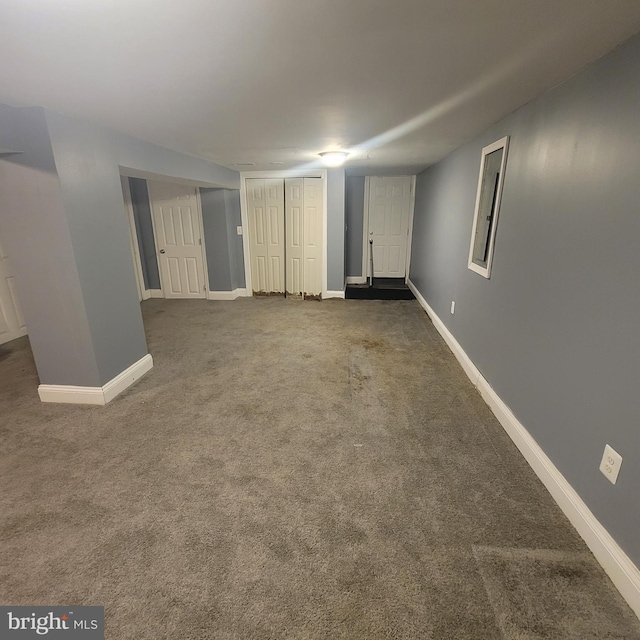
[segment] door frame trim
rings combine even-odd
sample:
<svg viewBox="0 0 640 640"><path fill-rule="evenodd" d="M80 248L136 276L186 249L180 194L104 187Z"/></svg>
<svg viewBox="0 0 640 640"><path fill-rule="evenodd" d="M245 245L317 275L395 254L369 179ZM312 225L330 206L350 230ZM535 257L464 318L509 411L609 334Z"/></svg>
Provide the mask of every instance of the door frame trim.
<svg viewBox="0 0 640 640"><path fill-rule="evenodd" d="M268 171L249 171L240 173L240 198L245 278L246 296L251 297L253 294L251 274L251 263L246 192L246 180L251 178L264 179L308 178L322 178L323 192L323 240L322 263L322 297L328 297L327 285L328 249L327 245L328 233L327 222L328 218L327 199L328 194L326 169L316 169L314 170L290 170Z"/></svg>
<svg viewBox="0 0 640 640"><path fill-rule="evenodd" d="M368 235L370 204L370 178L389 178L410 177L410 203L408 223L408 227L405 266L405 282L408 280L410 271L412 239L413 233L413 224L415 208L415 195L416 175L404 176L384 176L376 175L374 176L365 176L364 193L363 228L362 275L359 279L354 281L360 283L367 283L369 276L370 266L368 242Z"/></svg>

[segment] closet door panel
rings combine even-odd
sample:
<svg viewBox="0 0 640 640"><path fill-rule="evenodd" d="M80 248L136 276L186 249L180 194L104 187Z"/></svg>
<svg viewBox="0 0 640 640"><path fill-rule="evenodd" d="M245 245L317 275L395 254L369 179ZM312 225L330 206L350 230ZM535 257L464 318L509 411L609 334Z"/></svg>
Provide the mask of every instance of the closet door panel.
<svg viewBox="0 0 640 640"><path fill-rule="evenodd" d="M270 291L270 284L268 274L268 245L266 237L266 212L265 181L261 179L247 179L246 184L247 207L248 215L252 286L253 292L262 293Z"/></svg>
<svg viewBox="0 0 640 640"><path fill-rule="evenodd" d="M303 291L303 178L291 178L285 180L285 223L286 245L286 289L288 295L301 295Z"/></svg>
<svg viewBox="0 0 640 640"><path fill-rule="evenodd" d="M285 202L284 193L284 179L265 179L265 186L266 223L267 229L266 233L268 257L268 274L270 286L269 292L285 293L285 239L284 206Z"/></svg>
<svg viewBox="0 0 640 640"><path fill-rule="evenodd" d="M323 241L323 187L321 178L304 178L303 193L304 198L303 217L303 287L305 295L321 296L322 291L322 263Z"/></svg>

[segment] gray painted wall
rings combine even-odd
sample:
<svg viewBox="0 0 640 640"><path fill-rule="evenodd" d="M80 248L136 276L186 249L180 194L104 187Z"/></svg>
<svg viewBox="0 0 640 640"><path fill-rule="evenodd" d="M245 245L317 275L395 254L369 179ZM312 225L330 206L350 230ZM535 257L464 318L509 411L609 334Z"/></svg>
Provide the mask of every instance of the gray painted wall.
<svg viewBox="0 0 640 640"><path fill-rule="evenodd" d="M363 232L365 178L360 176L350 176L346 178L346 202L345 206L346 228L345 256L347 276L362 276L362 254Z"/></svg>
<svg viewBox="0 0 640 640"><path fill-rule="evenodd" d="M128 178L130 187L132 205L143 274L145 289L161 289L160 275L156 250L147 184L146 180L138 178Z"/></svg>
<svg viewBox="0 0 640 640"><path fill-rule="evenodd" d="M207 189L203 188L200 190L202 207L204 233L210 289L214 291L232 291L227 225L227 221L224 189Z"/></svg>
<svg viewBox="0 0 640 640"><path fill-rule="evenodd" d="M210 287L212 291L231 291L245 286L242 237L237 235L236 227L241 225L239 190L200 188L201 197L205 240Z"/></svg>
<svg viewBox="0 0 640 640"><path fill-rule="evenodd" d="M77 268L73 255L73 245L47 127L44 110L39 108L17 109L0 105L0 146L22 150L20 154L5 156L0 160L0 234L5 249L11 260L21 307L29 333L30 342L41 383L95 386L101 384Z"/></svg>
<svg viewBox="0 0 640 640"><path fill-rule="evenodd" d="M232 290L238 288L245 288L244 258L242 236L237 234L237 228L242 226L240 203L240 194L239 190L226 189L225 192L225 206L227 221L227 227L231 280L231 286Z"/></svg>
<svg viewBox="0 0 640 640"><path fill-rule="evenodd" d="M134 138L121 133L94 126L107 139L109 147L115 159L120 167L155 174L161 180L165 177L175 178L193 183L199 183L203 186L238 189L240 185L240 173L212 163L205 160Z"/></svg>
<svg viewBox="0 0 640 640"><path fill-rule="evenodd" d="M411 279L489 382L635 563L640 565L640 504L636 496L640 482L640 405L638 400L640 349L640 179L640 37L634 38L536 101L516 111L418 177L412 253ZM486 279L467 269L474 204L482 147L506 135L511 136L491 279ZM606 442L625 458L617 485L611 485L597 470ZM450 301L456 300L456 314L449 315Z"/></svg>
<svg viewBox="0 0 640 640"><path fill-rule="evenodd" d="M345 284L345 172L343 168L327 169L327 289L333 291L343 291Z"/></svg>

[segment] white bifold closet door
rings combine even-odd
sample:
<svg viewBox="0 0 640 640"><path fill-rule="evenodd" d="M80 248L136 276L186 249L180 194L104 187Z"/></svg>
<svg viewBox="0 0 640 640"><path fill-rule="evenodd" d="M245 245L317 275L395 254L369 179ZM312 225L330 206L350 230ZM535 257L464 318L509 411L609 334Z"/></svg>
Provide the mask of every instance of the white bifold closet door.
<svg viewBox="0 0 640 640"><path fill-rule="evenodd" d="M323 190L321 178L293 178L285 180L286 286L287 293L294 295L320 296L322 291Z"/></svg>
<svg viewBox="0 0 640 640"><path fill-rule="evenodd" d="M285 293L285 254L284 219L284 184L282 179L247 179L247 202L249 225L252 289L256 293Z"/></svg>
<svg viewBox="0 0 640 640"><path fill-rule="evenodd" d="M323 194L322 178L247 179L247 204L249 224L252 288L255 293L286 293L293 296L320 296L322 291Z"/></svg>

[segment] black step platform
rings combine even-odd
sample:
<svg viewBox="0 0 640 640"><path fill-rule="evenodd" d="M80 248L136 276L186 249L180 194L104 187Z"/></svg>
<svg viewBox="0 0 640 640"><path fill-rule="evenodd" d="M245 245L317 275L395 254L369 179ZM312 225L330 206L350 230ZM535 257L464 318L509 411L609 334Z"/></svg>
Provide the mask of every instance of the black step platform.
<svg viewBox="0 0 640 640"><path fill-rule="evenodd" d="M392 300L410 300L416 298L406 284L403 278L373 278L373 287L368 284L348 284L345 295L346 299Z"/></svg>

